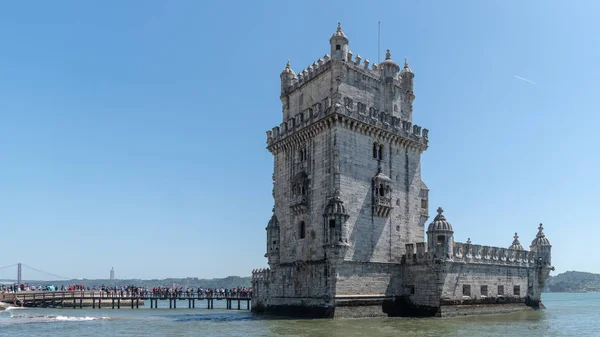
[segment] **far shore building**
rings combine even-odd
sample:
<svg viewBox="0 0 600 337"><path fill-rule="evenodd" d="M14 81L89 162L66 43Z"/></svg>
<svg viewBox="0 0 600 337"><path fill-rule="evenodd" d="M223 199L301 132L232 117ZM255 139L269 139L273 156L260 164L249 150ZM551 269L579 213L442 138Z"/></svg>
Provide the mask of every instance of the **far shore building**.
<svg viewBox="0 0 600 337"><path fill-rule="evenodd" d="M114 268L115 267L111 267L110 274L110 280L114 280L115 279Z"/></svg>
<svg viewBox="0 0 600 337"><path fill-rule="evenodd" d="M421 154L428 148L429 130L413 123L414 75L406 60L402 67L392 59L391 51L387 51L383 62L376 64L350 51L348 39L339 24L331 39L329 52L298 73L294 72L289 62L281 74L282 123L267 132L267 148L274 156L273 187L274 207L272 216L266 228L268 269L253 270L253 311L313 317L406 316L444 316L501 312L542 308L541 292L551 269L551 247L541 225L527 252L520 243L516 234L510 247L492 247L470 242L455 242L453 228L440 207L435 218L426 226L430 214L429 190L421 178Z"/></svg>

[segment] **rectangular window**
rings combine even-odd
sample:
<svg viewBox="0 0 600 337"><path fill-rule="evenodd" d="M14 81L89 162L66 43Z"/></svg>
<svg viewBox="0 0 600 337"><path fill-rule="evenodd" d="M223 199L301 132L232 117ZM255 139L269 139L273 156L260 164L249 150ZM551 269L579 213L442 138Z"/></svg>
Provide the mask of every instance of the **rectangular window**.
<svg viewBox="0 0 600 337"><path fill-rule="evenodd" d="M353 107L353 100L351 98L347 97L344 98L345 103L345 107L349 109L352 109Z"/></svg>
<svg viewBox="0 0 600 337"><path fill-rule="evenodd" d="M357 103L357 108L358 112L362 114L366 114L366 105L362 103L358 102L360 103Z"/></svg>
<svg viewBox="0 0 600 337"><path fill-rule="evenodd" d="M377 159L378 151L378 145L375 141L373 144L372 151L372 155L374 159Z"/></svg>
<svg viewBox="0 0 600 337"><path fill-rule="evenodd" d="M301 221L299 225L299 238L304 240L306 232L305 223L304 221Z"/></svg>
<svg viewBox="0 0 600 337"><path fill-rule="evenodd" d="M469 296L470 298L471 294L471 286L469 285L463 285L463 296Z"/></svg>
<svg viewBox="0 0 600 337"><path fill-rule="evenodd" d="M423 209L427 209L428 203L427 199L421 199L421 208Z"/></svg>
<svg viewBox="0 0 600 337"><path fill-rule="evenodd" d="M514 285L514 292L513 290L514 296L520 296L520 286L518 285Z"/></svg>
<svg viewBox="0 0 600 337"><path fill-rule="evenodd" d="M498 296L503 296L504 294L504 285L499 285L498 288Z"/></svg>
<svg viewBox="0 0 600 337"><path fill-rule="evenodd" d="M486 296L487 298L488 294L488 286L486 285L482 285L481 288L481 296Z"/></svg>
<svg viewBox="0 0 600 337"><path fill-rule="evenodd" d="M330 219L329 222L329 228L334 228L336 227L336 223L335 219Z"/></svg>
<svg viewBox="0 0 600 337"><path fill-rule="evenodd" d="M437 240L437 244L440 245L444 245L445 243L445 236L443 235L438 235Z"/></svg>

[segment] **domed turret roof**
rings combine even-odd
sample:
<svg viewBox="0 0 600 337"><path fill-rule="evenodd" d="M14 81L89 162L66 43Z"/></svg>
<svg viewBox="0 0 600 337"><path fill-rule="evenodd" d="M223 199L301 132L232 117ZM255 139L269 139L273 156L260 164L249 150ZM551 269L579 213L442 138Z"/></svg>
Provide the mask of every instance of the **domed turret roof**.
<svg viewBox="0 0 600 337"><path fill-rule="evenodd" d="M450 223L448 222L443 214L443 209L439 206L437 210L438 214L430 224L428 227L428 232L441 231L446 231L453 232L453 229Z"/></svg>
<svg viewBox="0 0 600 337"><path fill-rule="evenodd" d="M405 57L404 67L401 72L401 77L402 75L402 74L407 73L413 73L409 66L408 65L407 60Z"/></svg>
<svg viewBox="0 0 600 337"><path fill-rule="evenodd" d="M289 59L284 70L282 71L281 76L283 77L285 75L292 75L289 77L296 77L296 75L295 73L291 68L290 62Z"/></svg>
<svg viewBox="0 0 600 337"><path fill-rule="evenodd" d="M550 243L548 239L546 238L544 233L543 232L543 226L540 222L540 224L538 228L538 232L535 239L532 241L531 246L542 245L542 246L546 246L550 245Z"/></svg>
<svg viewBox="0 0 600 337"><path fill-rule="evenodd" d="M273 214L269 222L268 223L267 228L279 227L279 224L277 218L275 214Z"/></svg>
<svg viewBox="0 0 600 337"><path fill-rule="evenodd" d="M397 67L398 70L399 68L399 67L397 63L391 59L391 53L389 49L387 49L386 52L386 57L384 61L380 63L380 66L387 65L391 65Z"/></svg>
<svg viewBox="0 0 600 337"><path fill-rule="evenodd" d="M341 38L346 40L347 42L348 40L348 39L342 30L340 21L338 24L336 32L331 36L330 40L331 41L336 38Z"/></svg>
<svg viewBox="0 0 600 337"><path fill-rule="evenodd" d="M336 190L334 194L334 196L329 202L325 209L324 215L347 215L346 209L344 203L341 199L339 193L340 192Z"/></svg>
<svg viewBox="0 0 600 337"><path fill-rule="evenodd" d="M524 250L523 246L520 243L518 239L519 237L517 233L515 231L514 239L511 246L510 245L508 249L515 250Z"/></svg>

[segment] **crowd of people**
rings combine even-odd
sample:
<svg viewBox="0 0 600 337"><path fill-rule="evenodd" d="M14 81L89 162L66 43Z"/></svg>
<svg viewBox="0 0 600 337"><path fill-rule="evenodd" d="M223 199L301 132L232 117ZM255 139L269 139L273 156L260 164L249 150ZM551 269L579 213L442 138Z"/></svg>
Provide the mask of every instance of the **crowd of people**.
<svg viewBox="0 0 600 337"><path fill-rule="evenodd" d="M26 291L62 291L77 292L81 291L98 292L100 296L109 297L141 297L172 298L211 298L234 297L245 298L252 297L252 287L217 288L189 287L174 286L170 287L160 286L151 288L143 287L138 287L133 285L127 286L106 286L104 285L91 287L77 284L67 285L63 285L58 288L52 285L43 287L39 284L38 286L25 284L19 284L2 285L1 292L8 293Z"/></svg>

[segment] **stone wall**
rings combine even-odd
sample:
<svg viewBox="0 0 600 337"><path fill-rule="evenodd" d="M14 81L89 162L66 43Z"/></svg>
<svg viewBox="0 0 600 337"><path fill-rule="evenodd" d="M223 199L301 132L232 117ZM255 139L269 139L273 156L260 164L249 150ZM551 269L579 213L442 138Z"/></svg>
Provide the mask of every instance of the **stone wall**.
<svg viewBox="0 0 600 337"><path fill-rule="evenodd" d="M332 287L325 260L319 262L282 265L278 265L276 269L255 271L253 275L253 293L252 305L253 311L259 312L266 311L273 313L285 314L304 313L309 316L311 310L330 309L334 307L331 291ZM312 316L318 316L315 311Z"/></svg>
<svg viewBox="0 0 600 337"><path fill-rule="evenodd" d="M335 293L336 299L341 297L362 295L363 296L393 296L395 291L393 281L399 279L400 273L400 269L398 264L386 263L372 263L349 261L343 261L336 270L336 281Z"/></svg>
<svg viewBox="0 0 600 337"><path fill-rule="evenodd" d="M273 192L275 200L275 211L280 227L280 241L285 244L280 245L280 263L323 259L322 247L323 243L323 210L331 195L332 178L330 173L329 148L325 145L330 142L330 133L325 131L320 133L304 144L288 148L275 154L274 185ZM295 184L301 181L306 181L306 188L305 195L300 195L293 190ZM305 161L301 163L298 152L301 148L306 149L308 155ZM300 238L300 222L305 223L305 238ZM304 202L306 206L294 208L294 205Z"/></svg>
<svg viewBox="0 0 600 337"><path fill-rule="evenodd" d="M348 222L350 237L352 243L344 259L348 260L382 262L400 262L406 243L424 241L424 224L427 212L427 186L421 181L420 164L420 153L414 150L405 148L378 138L355 132L341 126L336 128L340 157L340 188L342 200L346 202L349 217ZM373 179L379 171L391 179L391 204L393 208L388 217L379 217L373 215ZM383 160L373 158L372 151L374 141L383 145ZM421 200L425 200L424 206Z"/></svg>

